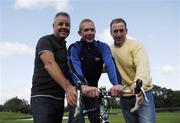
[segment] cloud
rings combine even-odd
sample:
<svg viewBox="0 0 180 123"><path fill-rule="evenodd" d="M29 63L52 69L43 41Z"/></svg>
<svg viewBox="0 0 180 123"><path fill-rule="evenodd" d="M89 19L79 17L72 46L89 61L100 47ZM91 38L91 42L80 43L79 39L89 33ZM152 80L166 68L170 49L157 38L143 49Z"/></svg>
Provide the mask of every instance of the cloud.
<svg viewBox="0 0 180 123"><path fill-rule="evenodd" d="M180 66L164 65L162 68L162 73L165 74L172 74L176 73L180 71Z"/></svg>
<svg viewBox="0 0 180 123"><path fill-rule="evenodd" d="M13 42L0 42L0 52L1 50L0 54L0 58L5 58L10 56L23 55L30 55L34 54L34 50L26 45L27 44L23 44L18 42L11 43Z"/></svg>
<svg viewBox="0 0 180 123"><path fill-rule="evenodd" d="M113 40L110 34L110 29L105 29L103 32L97 35L98 39L99 40L108 44L109 45L113 44Z"/></svg>
<svg viewBox="0 0 180 123"><path fill-rule="evenodd" d="M20 99L24 99L28 101L30 104L30 92L31 86L27 84L28 85L19 85L18 87L16 86L9 88L5 87L1 88L1 93L0 97L1 95L0 101L1 106L3 104L8 100L13 98L14 97L18 97Z"/></svg>
<svg viewBox="0 0 180 123"><path fill-rule="evenodd" d="M16 0L15 5L14 4L15 9L34 9L48 7L52 7L56 9L58 11L68 11L69 9L69 0Z"/></svg>

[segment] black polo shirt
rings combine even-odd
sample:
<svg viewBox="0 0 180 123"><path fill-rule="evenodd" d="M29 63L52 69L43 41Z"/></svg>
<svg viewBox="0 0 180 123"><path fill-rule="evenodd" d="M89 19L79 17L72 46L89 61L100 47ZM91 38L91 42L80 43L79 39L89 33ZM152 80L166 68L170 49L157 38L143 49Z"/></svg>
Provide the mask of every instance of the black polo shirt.
<svg viewBox="0 0 180 123"><path fill-rule="evenodd" d="M40 38L36 47L36 51L34 65L34 71L32 83L31 96L48 96L58 98L64 98L65 93L62 87L50 76L48 72L45 68L44 64L40 58L40 54L44 51L48 51L52 53L53 53L55 60L61 69L64 75L69 79L70 76L69 73L67 58L67 54L66 41L59 39L58 39L52 34L53 35L48 35L41 38Z"/></svg>

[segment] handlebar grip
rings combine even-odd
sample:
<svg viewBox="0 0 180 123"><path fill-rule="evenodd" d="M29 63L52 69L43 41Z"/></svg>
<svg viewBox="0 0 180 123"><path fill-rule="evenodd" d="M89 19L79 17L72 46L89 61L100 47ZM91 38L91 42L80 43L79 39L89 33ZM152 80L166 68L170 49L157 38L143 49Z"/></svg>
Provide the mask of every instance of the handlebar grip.
<svg viewBox="0 0 180 123"><path fill-rule="evenodd" d="M81 90L81 83L82 82L78 81L76 87L77 90Z"/></svg>

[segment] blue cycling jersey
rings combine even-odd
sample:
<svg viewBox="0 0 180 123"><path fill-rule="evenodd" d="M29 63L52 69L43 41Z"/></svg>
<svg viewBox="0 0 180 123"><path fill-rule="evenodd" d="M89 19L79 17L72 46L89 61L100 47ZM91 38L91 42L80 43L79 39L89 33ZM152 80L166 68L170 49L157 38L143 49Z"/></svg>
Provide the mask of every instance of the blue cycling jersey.
<svg viewBox="0 0 180 123"><path fill-rule="evenodd" d="M68 55L69 65L70 69L74 84L78 83L79 81L85 84L87 84L92 86L96 86L99 84L97 84L102 72L103 68L103 64L104 64L110 81L113 85L120 84L121 84L122 79L116 67L116 65L113 59L110 49L107 44L104 43L99 41L94 41L90 43L86 43L85 41L81 39L81 41L78 41L71 45L68 50Z"/></svg>

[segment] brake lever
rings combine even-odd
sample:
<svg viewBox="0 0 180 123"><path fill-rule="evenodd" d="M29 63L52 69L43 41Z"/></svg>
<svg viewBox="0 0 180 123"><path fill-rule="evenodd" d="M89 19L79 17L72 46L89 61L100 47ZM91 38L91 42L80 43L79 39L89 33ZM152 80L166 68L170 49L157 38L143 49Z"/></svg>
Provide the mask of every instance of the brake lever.
<svg viewBox="0 0 180 123"><path fill-rule="evenodd" d="M76 118L80 113L81 108L80 104L81 106L81 83L79 81L76 87L77 91L77 105L75 109L74 117Z"/></svg>
<svg viewBox="0 0 180 123"><path fill-rule="evenodd" d="M135 90L136 98L135 106L130 110L132 113L136 111L140 108L140 107L139 103L138 105L139 99L137 95L138 93L142 92L142 93L144 97L145 101L150 102L147 98L147 97L143 88L142 87L142 80L139 80L139 78L136 82L136 86Z"/></svg>

